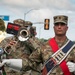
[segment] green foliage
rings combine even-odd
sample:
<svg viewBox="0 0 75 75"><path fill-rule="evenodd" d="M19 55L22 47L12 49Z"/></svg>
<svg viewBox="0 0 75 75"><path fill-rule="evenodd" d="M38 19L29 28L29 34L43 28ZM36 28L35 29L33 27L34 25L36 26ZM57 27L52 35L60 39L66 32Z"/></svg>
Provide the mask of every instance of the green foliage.
<svg viewBox="0 0 75 75"><path fill-rule="evenodd" d="M38 40L42 41L40 42L45 42L49 40L47 39L42 38Z"/></svg>

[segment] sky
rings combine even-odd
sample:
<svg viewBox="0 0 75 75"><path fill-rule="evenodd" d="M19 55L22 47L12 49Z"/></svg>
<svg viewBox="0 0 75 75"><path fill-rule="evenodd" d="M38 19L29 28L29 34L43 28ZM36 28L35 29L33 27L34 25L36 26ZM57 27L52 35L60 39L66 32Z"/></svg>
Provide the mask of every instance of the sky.
<svg viewBox="0 0 75 75"><path fill-rule="evenodd" d="M75 0L0 0L0 15L7 15L9 16L9 20L10 21L5 21L6 26L7 26L8 22L12 22L11 23L16 19L23 19L27 21L30 21L34 24L32 25L37 27L36 28L37 33L36 37L41 38L48 39L54 36L53 24L54 20L53 22L53 16L60 15L64 15L68 16L68 27L69 27L66 35L67 35L68 38L74 41L75 39ZM49 30L44 30L44 20L46 19L50 19Z"/></svg>

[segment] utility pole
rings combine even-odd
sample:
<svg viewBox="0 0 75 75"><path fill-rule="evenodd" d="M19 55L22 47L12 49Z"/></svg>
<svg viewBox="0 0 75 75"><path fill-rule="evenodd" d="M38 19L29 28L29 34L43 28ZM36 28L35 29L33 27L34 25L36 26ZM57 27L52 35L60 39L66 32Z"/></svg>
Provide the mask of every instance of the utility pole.
<svg viewBox="0 0 75 75"><path fill-rule="evenodd" d="M31 9L25 13L24 14L24 20L26 20L26 15L30 12L34 10L39 10L37 9Z"/></svg>

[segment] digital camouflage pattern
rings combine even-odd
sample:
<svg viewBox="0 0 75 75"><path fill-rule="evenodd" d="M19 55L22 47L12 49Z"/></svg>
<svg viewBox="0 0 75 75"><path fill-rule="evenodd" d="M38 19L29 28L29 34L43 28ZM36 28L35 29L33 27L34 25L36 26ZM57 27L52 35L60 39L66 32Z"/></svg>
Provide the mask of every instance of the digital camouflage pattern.
<svg viewBox="0 0 75 75"><path fill-rule="evenodd" d="M18 37L17 36L13 36L13 37L8 37L4 39L0 44L0 47L4 49L5 53L3 54L3 58L6 58L6 59L14 59L15 58L17 59L17 58L21 58L24 62L25 58L28 58L31 53L36 50L35 48L36 48L36 46L37 44L36 43L38 43L38 45L40 45L40 41L35 37L35 35L29 38L27 41L22 42L18 40ZM34 72L35 73L35 71L29 70L29 71L25 72L24 71L21 71L21 72L16 72L16 71L12 70L9 67L5 66L5 70L7 75L31 75L32 72ZM21 27L25 27L25 21L21 19L18 19L13 21L16 24L20 25ZM28 24L29 26L33 26L31 25L31 22L28 21ZM35 47L34 48L31 42L33 42L35 44ZM36 32L36 28L34 27L35 30ZM27 25L27 22L26 22L26 25ZM36 41L34 42L34 40ZM37 42L35 43L35 42ZM35 74L34 74L35 75Z"/></svg>
<svg viewBox="0 0 75 75"><path fill-rule="evenodd" d="M63 15L57 15L59 16L54 16L54 23L62 22L63 23L67 24L68 21L68 17Z"/></svg>
<svg viewBox="0 0 75 75"><path fill-rule="evenodd" d="M23 63L23 67L22 70L26 71L27 69L28 71L29 67L36 70L37 66L38 66L38 65L40 62L43 63L48 60L48 59L53 53L53 52L49 44L49 42L47 42L44 44L40 47L41 46L37 47L37 50L32 53L29 57L29 61L28 59L24 59ZM75 48L74 48L67 57L66 60L66 62L71 61L75 62ZM64 75L60 67L61 66L57 66L51 73L50 75ZM68 40L67 38L66 40L63 41L65 42L57 42L60 49ZM38 71L41 73L38 69L37 70ZM37 75L39 74L34 74ZM41 75L40 73L39 75ZM72 73L72 75L73 75L73 74Z"/></svg>
<svg viewBox="0 0 75 75"><path fill-rule="evenodd" d="M25 26L29 26L30 25L31 27L33 23L29 21L25 21L21 19L17 19L12 22L15 24L17 24L23 27Z"/></svg>
<svg viewBox="0 0 75 75"><path fill-rule="evenodd" d="M21 19L17 19L12 22L15 24L17 24L23 27L24 27L25 23L25 21Z"/></svg>
<svg viewBox="0 0 75 75"><path fill-rule="evenodd" d="M31 27L33 23L29 21L25 21L25 26L29 26L30 25Z"/></svg>
<svg viewBox="0 0 75 75"><path fill-rule="evenodd" d="M25 42L23 42L16 40L16 37L9 37L11 38L7 38L1 42L0 47L4 49L5 50L5 54L4 54L3 58L12 59L16 58L20 58L24 61L25 58L29 58L27 57L35 50L37 50L35 48L37 47L34 48L32 44L29 42L35 40L38 44L39 46L40 44L40 43L37 38L33 37L35 38L32 38ZM28 72L25 73L24 71L20 72L19 73L11 70L10 72L10 68L6 67L5 68L7 75L21 75L22 72L22 74L23 75L23 74L26 75L26 74L27 73L27 75L31 75L30 74L31 72L30 71ZM13 42L13 46L11 43L11 47L9 47L11 42L12 44ZM34 41L35 47L36 45ZM9 48L6 48L7 47ZM7 49L8 49L8 50L7 51Z"/></svg>

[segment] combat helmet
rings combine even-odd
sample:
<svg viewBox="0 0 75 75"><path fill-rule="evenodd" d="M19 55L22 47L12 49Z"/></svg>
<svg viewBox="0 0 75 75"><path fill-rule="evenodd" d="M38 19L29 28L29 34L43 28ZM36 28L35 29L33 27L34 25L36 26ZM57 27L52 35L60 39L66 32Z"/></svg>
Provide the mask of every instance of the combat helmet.
<svg viewBox="0 0 75 75"><path fill-rule="evenodd" d="M5 23L0 17L0 31L5 31Z"/></svg>
<svg viewBox="0 0 75 75"><path fill-rule="evenodd" d="M25 24L25 21L22 19L17 19L12 22L15 24L17 24L21 26L22 28Z"/></svg>

